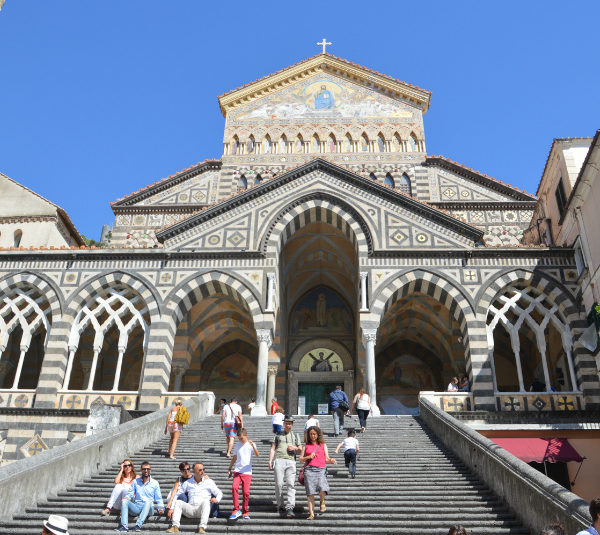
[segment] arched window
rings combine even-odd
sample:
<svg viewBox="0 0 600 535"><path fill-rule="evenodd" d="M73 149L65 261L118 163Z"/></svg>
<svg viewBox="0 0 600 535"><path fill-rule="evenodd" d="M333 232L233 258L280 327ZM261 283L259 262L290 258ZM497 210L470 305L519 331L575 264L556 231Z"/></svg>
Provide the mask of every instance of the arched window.
<svg viewBox="0 0 600 535"><path fill-rule="evenodd" d="M402 143L402 141L398 133L396 133L393 138L393 143L392 141L393 147L393 151L396 152L402 152L403 148Z"/></svg>
<svg viewBox="0 0 600 535"><path fill-rule="evenodd" d="M369 142L368 138L366 134L364 134L361 136L360 145L360 150L363 151L368 151L369 149Z"/></svg>
<svg viewBox="0 0 600 535"><path fill-rule="evenodd" d="M320 151L320 142L319 138L317 134L314 134L312 138L311 147L311 152L314 153L319 153Z"/></svg>
<svg viewBox="0 0 600 535"><path fill-rule="evenodd" d="M337 152L337 145L335 136L332 134L330 134L327 144L328 148L328 152L332 153Z"/></svg>
<svg viewBox="0 0 600 535"><path fill-rule="evenodd" d="M14 247L17 248L20 246L22 238L22 231L19 229L14 232Z"/></svg>
<svg viewBox="0 0 600 535"><path fill-rule="evenodd" d="M246 145L247 154L250 154L254 152L256 147L255 140L253 136L251 135L249 139L247 140Z"/></svg>
<svg viewBox="0 0 600 535"><path fill-rule="evenodd" d="M373 181L377 181L377 178L375 174L374 173L370 173L369 178L373 180Z"/></svg>
<svg viewBox="0 0 600 535"><path fill-rule="evenodd" d="M304 151L304 144L302 136L298 133L294 146L294 152L297 153L303 153Z"/></svg>
<svg viewBox="0 0 600 535"><path fill-rule="evenodd" d="M264 137L263 146L263 151L265 154L269 154L272 152L273 146L271 139L269 135L268 135Z"/></svg>
<svg viewBox="0 0 600 535"><path fill-rule="evenodd" d="M353 152L354 149L351 135L349 133L345 135L344 144L344 151L347 152Z"/></svg>
<svg viewBox="0 0 600 535"><path fill-rule="evenodd" d="M234 155L238 154L239 146L239 140L237 136L234 136L234 137L231 142L231 154Z"/></svg>
<svg viewBox="0 0 600 535"><path fill-rule="evenodd" d="M399 181L399 191L408 195L412 195L411 188L411 184L410 179L406 173L404 173L401 177Z"/></svg>
<svg viewBox="0 0 600 535"><path fill-rule="evenodd" d="M277 151L281 154L285 154L287 151L287 139L285 135L286 134L283 134L280 139L279 144L279 151Z"/></svg>
<svg viewBox="0 0 600 535"><path fill-rule="evenodd" d="M243 191L247 189L247 180L245 176L243 175L242 174L238 180L237 189L238 192Z"/></svg>
<svg viewBox="0 0 600 535"><path fill-rule="evenodd" d="M391 173L387 173L384 180L384 185L387 186L394 188L395 184L394 180L390 174Z"/></svg>
<svg viewBox="0 0 600 535"><path fill-rule="evenodd" d="M383 135L381 134L379 134L377 138L377 144L379 152L385 152L385 140Z"/></svg>
<svg viewBox="0 0 600 535"><path fill-rule="evenodd" d="M262 182L262 178L260 174L257 174L254 181L254 186L258 185Z"/></svg>
<svg viewBox="0 0 600 535"><path fill-rule="evenodd" d="M409 151L418 151L418 142L416 137L414 133L412 133L409 138Z"/></svg>

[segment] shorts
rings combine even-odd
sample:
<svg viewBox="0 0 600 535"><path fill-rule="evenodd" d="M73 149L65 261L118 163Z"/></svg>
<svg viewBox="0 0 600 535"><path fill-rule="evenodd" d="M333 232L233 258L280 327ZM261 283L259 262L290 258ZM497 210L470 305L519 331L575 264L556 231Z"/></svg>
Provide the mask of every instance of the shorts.
<svg viewBox="0 0 600 535"><path fill-rule="evenodd" d="M174 422L168 424L168 429L169 433L180 432L182 431L182 426L180 423Z"/></svg>
<svg viewBox="0 0 600 535"><path fill-rule="evenodd" d="M226 437L235 437L236 435L236 427L234 423L230 423L232 424L224 424L223 429L225 433Z"/></svg>

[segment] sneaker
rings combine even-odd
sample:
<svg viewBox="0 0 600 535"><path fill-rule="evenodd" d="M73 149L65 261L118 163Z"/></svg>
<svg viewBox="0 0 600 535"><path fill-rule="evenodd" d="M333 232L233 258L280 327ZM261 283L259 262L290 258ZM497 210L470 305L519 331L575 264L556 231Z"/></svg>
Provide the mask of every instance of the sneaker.
<svg viewBox="0 0 600 535"><path fill-rule="evenodd" d="M115 529L116 532L127 532L129 531L128 527L122 525Z"/></svg>
<svg viewBox="0 0 600 535"><path fill-rule="evenodd" d="M248 514L244 514L242 518L245 520L249 520L250 519L250 515Z"/></svg>
<svg viewBox="0 0 600 535"><path fill-rule="evenodd" d="M352 479L355 479L356 475L355 473L352 473Z"/></svg>
<svg viewBox="0 0 600 535"><path fill-rule="evenodd" d="M137 525L136 525L133 531L136 532L140 532L142 531L142 527Z"/></svg>
<svg viewBox="0 0 600 535"><path fill-rule="evenodd" d="M289 518L295 518L295 517L294 513L292 509L286 509L285 516L285 518L291 519Z"/></svg>
<svg viewBox="0 0 600 535"><path fill-rule="evenodd" d="M239 510L234 510L230 516L229 515L229 520L236 520L243 515L242 514Z"/></svg>
<svg viewBox="0 0 600 535"><path fill-rule="evenodd" d="M165 531L168 533L179 533L179 529L178 526L173 526Z"/></svg>

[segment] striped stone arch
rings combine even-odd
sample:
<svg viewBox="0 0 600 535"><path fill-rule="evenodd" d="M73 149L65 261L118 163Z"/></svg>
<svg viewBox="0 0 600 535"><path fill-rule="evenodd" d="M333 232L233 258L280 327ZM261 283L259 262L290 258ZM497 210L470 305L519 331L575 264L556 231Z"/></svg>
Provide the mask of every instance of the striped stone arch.
<svg viewBox="0 0 600 535"><path fill-rule="evenodd" d="M166 301L165 309L170 316L175 325L182 320L186 312L190 310L194 304L203 299L215 295L226 295L243 307L248 312L256 324L261 314L261 307L259 301L252 291L241 281L229 274L216 271L211 271L200 275L194 275L181 283L177 288L172 291Z"/></svg>
<svg viewBox="0 0 600 535"><path fill-rule="evenodd" d="M54 284L38 274L32 272L24 271L16 274L11 274L0 280L0 302L2 298L1 296L10 293L12 289L25 286L29 286L38 290L41 294L45 296L50 307L53 321L61 316L64 305L61 294Z"/></svg>
<svg viewBox="0 0 600 535"><path fill-rule="evenodd" d="M94 295L115 286L122 285L127 286L139 294L146 304L150 318L151 324L160 319L159 299L156 294L147 283L135 276L122 271L115 271L100 275L95 278L86 281L80 288L67 302L65 308L65 319L74 319L81 308L92 299Z"/></svg>
<svg viewBox="0 0 600 535"><path fill-rule="evenodd" d="M311 223L320 222L328 223L337 228L352 241L360 257L365 258L372 253L373 247L371 234L366 224L358 212L346 202L324 193L313 193L293 201L274 217L261 242L260 248L268 258L277 258L289 238L298 230Z"/></svg>
<svg viewBox="0 0 600 535"><path fill-rule="evenodd" d="M382 284L380 288L373 296L371 310L381 318L399 300L414 292L420 292L435 299L448 308L461 327L462 334L467 335L466 328L467 322L474 321L475 317L473 309L467 298L454 284L437 274L422 270L414 270L395 276L388 282Z"/></svg>
<svg viewBox="0 0 600 535"><path fill-rule="evenodd" d="M578 384L585 396L586 408L595 409L600 408L600 384L598 380L597 370L594 358L589 352L577 342L583 331L587 326L586 318L578 309L573 295L564 285L549 275L538 270L532 271L521 269L517 269L503 273L490 282L480 294L477 304L477 316L483 318L484 327L486 322L488 309L498 295L511 285L520 284L525 284L540 291L549 301L556 305L566 323L570 329L573 341L572 357Z"/></svg>
<svg viewBox="0 0 600 535"><path fill-rule="evenodd" d="M477 313L485 318L488 310L494 300L507 286L517 283L524 283L531 287L535 288L546 295L553 303L557 304L564 318L572 328L578 326L573 324L580 319L580 315L571 292L563 285L558 281L552 277L540 271L531 271L523 269L518 269L503 273L494 279L480 291L477 297Z"/></svg>

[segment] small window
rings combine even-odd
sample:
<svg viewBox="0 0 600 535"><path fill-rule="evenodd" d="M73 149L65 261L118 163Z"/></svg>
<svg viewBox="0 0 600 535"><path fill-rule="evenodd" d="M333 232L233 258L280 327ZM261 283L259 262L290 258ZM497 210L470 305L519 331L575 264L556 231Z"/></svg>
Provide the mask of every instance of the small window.
<svg viewBox="0 0 600 535"><path fill-rule="evenodd" d="M379 152L385 152L385 140L382 134L379 134L378 138L377 139L377 143Z"/></svg>
<svg viewBox="0 0 600 535"><path fill-rule="evenodd" d="M407 174L405 172L401 177L399 183L399 191L408 195L412 195L411 187L411 183L409 178Z"/></svg>
<svg viewBox="0 0 600 535"><path fill-rule="evenodd" d="M369 141L367 136L365 135L367 134L362 134L360 145L361 151L368 151L369 149Z"/></svg>
<svg viewBox="0 0 600 535"><path fill-rule="evenodd" d="M314 153L319 153L320 151L320 141L318 135L315 134L312 139L311 148L311 152Z"/></svg>
<svg viewBox="0 0 600 535"><path fill-rule="evenodd" d="M586 267L585 259L583 253L583 249L582 249L580 237L578 237L575 242L574 247L573 245L574 250L574 254L577 270L578 275L582 274Z"/></svg>
<svg viewBox="0 0 600 535"><path fill-rule="evenodd" d="M388 172L384 180L384 185L393 188L395 185L395 183L393 178Z"/></svg>
<svg viewBox="0 0 600 535"><path fill-rule="evenodd" d="M237 188L237 190L238 192L243 191L247 189L247 180L245 176L243 175L241 175L238 181Z"/></svg>
<svg viewBox="0 0 600 535"><path fill-rule="evenodd" d="M14 232L14 247L17 248L20 246L22 238L22 231L19 229Z"/></svg>
<svg viewBox="0 0 600 535"><path fill-rule="evenodd" d="M345 136L344 145L344 151L347 152L353 152L353 145L352 138L349 133Z"/></svg>
<svg viewBox="0 0 600 535"><path fill-rule="evenodd" d="M238 153L239 147L239 140L238 140L237 136L233 138L231 142L231 153L232 155L236 155Z"/></svg>
<svg viewBox="0 0 600 535"><path fill-rule="evenodd" d="M255 177L254 184L255 186L260 184L262 182L262 178L260 174L259 174Z"/></svg>
<svg viewBox="0 0 600 535"><path fill-rule="evenodd" d="M411 134L409 138L409 150L413 152L418 151L418 142L416 136L413 134Z"/></svg>
<svg viewBox="0 0 600 535"><path fill-rule="evenodd" d="M272 151L272 143L270 137L267 135L264 140L263 143L263 152L266 154L270 154Z"/></svg>
<svg viewBox="0 0 600 535"><path fill-rule="evenodd" d="M301 135L298 135L295 142L294 147L294 152L297 153L303 153L304 144L303 139Z"/></svg>
<svg viewBox="0 0 600 535"><path fill-rule="evenodd" d="M558 185L555 192L555 196L560 216L562 217L565 211L567 202L564 186L562 178L560 178Z"/></svg>
<svg viewBox="0 0 600 535"><path fill-rule="evenodd" d="M377 181L377 178L375 174L374 173L370 173L369 178L370 178L374 181Z"/></svg>
<svg viewBox="0 0 600 535"><path fill-rule="evenodd" d="M279 153L281 154L285 154L287 151L287 139L285 135L282 135L279 142Z"/></svg>
<svg viewBox="0 0 600 535"><path fill-rule="evenodd" d="M327 142L328 148L328 152L333 153L337 152L337 145L335 137L332 133L328 139L328 144Z"/></svg>
<svg viewBox="0 0 600 535"><path fill-rule="evenodd" d="M246 144L246 149L248 154L250 154L254 152L256 147L255 140L253 136L252 137L251 135Z"/></svg>
<svg viewBox="0 0 600 535"><path fill-rule="evenodd" d="M393 151L396 152L402 152L403 148L402 147L402 142L400 136L396 133L393 138L393 143L392 141L393 147Z"/></svg>

